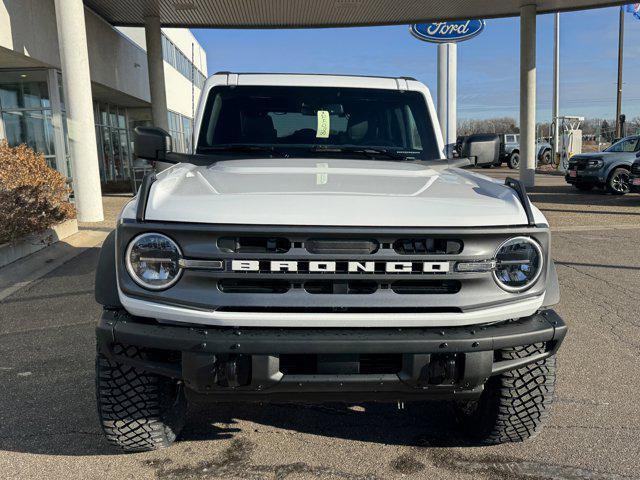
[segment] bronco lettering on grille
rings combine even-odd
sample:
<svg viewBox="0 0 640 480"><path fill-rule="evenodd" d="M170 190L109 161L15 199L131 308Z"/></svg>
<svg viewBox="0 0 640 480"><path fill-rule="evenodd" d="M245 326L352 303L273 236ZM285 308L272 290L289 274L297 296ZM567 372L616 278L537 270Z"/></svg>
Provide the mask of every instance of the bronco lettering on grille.
<svg viewBox="0 0 640 480"><path fill-rule="evenodd" d="M373 261L302 261L280 260L263 261L259 260L231 260L231 270L237 272L292 273L394 273L400 274L405 273L447 273L450 269L450 262L444 261L437 262L423 261L414 262L410 261L379 262Z"/></svg>

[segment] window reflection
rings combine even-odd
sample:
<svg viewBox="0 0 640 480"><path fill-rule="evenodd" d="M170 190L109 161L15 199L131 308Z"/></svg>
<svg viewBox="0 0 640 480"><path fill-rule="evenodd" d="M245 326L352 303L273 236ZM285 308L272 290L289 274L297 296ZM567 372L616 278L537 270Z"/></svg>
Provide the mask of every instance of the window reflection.
<svg viewBox="0 0 640 480"><path fill-rule="evenodd" d="M48 87L46 70L26 70L22 71L3 71L0 77L0 120L3 125L4 135L9 145L13 147L24 144L44 155L46 160L51 167L56 168L55 134L52 122L52 109Z"/></svg>

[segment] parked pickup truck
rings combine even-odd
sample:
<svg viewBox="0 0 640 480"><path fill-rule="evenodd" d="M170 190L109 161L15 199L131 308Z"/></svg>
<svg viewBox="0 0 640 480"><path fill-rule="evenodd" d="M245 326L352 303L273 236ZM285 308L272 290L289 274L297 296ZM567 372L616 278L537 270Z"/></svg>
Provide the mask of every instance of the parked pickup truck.
<svg viewBox="0 0 640 480"><path fill-rule="evenodd" d="M566 333L566 324L551 307L559 301L558 281L551 253L551 234L547 220L529 201L523 186L515 180L498 181L454 166L467 163L461 159L448 161L429 90L415 79L316 75L219 73L206 80L195 120L196 152L192 155L172 153L170 134L154 127L138 128L134 147L138 157L174 165L145 177L136 197L123 208L115 229L103 244L96 275L96 300L104 307L97 329L96 390L99 419L107 440L129 452L166 448L180 435L188 402L336 402L432 400L451 401L457 414L450 421L483 443L520 442L538 433L554 398L556 355Z"/></svg>
<svg viewBox="0 0 640 480"><path fill-rule="evenodd" d="M509 168L516 169L519 167L520 155L519 134L503 134L501 137L501 161L506 162ZM552 146L547 141L538 140L536 144L537 160L538 164L546 165L551 163Z"/></svg>
<svg viewBox="0 0 640 480"><path fill-rule="evenodd" d="M602 152L585 153L572 156L569 160L569 164L565 178L566 182L583 191L589 191L595 188L602 188L615 195L622 195L629 192L631 166L640 154L640 136L635 135L626 137L613 144Z"/></svg>

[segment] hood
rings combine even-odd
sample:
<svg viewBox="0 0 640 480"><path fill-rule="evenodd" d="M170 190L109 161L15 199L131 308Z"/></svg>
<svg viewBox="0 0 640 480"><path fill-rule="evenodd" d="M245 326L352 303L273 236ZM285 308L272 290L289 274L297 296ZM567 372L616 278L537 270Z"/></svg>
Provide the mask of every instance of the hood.
<svg viewBox="0 0 640 480"><path fill-rule="evenodd" d="M199 167L189 164L178 164L160 173L149 194L146 215L148 220L230 224L423 227L498 226L526 224L526 214L513 190L485 176L455 168L447 168L446 163L436 166L405 162L359 160L286 158L282 159L247 159L223 161L207 167Z"/></svg>
<svg viewBox="0 0 640 480"><path fill-rule="evenodd" d="M582 153L572 156L570 160L591 159L595 158L602 159L606 161L614 161L623 160L633 162L636 158L636 153L632 152L594 152Z"/></svg>

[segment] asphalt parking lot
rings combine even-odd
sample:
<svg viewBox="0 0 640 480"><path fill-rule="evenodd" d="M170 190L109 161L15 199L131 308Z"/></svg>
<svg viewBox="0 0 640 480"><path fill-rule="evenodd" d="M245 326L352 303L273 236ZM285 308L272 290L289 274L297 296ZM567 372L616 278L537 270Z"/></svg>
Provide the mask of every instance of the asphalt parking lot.
<svg viewBox="0 0 640 480"><path fill-rule="evenodd" d="M373 479L414 478L437 479L569 479L610 480L640 477L640 194L616 197L599 193L582 194L564 184L562 177L542 175L530 197L548 217L554 232L553 250L562 289L562 300L557 309L570 326L569 335L560 351L557 398L552 417L541 435L527 443L488 447L468 445L454 429L451 410L445 405L415 402L398 411L396 404L332 405L224 405L192 408L181 441L168 450L141 454L121 454L107 445L98 427L94 399L94 327L101 309L93 300L93 278L98 250L90 249L0 303L0 479L29 478L288 479ZM109 209L116 209L123 198L106 198ZM492 176L503 177L513 172L492 169Z"/></svg>

